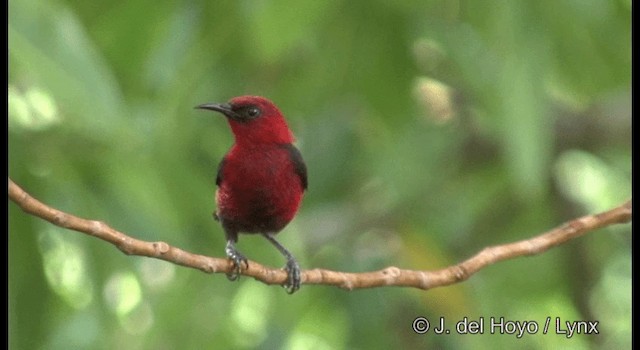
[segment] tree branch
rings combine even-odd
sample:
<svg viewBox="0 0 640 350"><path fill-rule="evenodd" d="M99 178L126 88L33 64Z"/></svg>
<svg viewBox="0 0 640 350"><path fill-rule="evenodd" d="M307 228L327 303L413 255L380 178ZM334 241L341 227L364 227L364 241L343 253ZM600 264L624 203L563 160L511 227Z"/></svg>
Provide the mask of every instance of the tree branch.
<svg viewBox="0 0 640 350"><path fill-rule="evenodd" d="M388 286L413 287L426 290L463 281L490 264L518 257L535 255L597 229L619 223L627 223L631 221L632 211L631 199L620 206L598 214L583 216L532 238L502 245L487 247L472 257L456 265L433 271L423 271L409 270L391 267L376 271L360 273L351 273L319 269L306 270L301 272L302 284L315 284L336 286L348 290ZM114 229L103 222L83 219L50 207L35 199L9 179L9 198L27 213L51 222L55 225L97 237L114 245L125 254L156 258L209 273L228 273L232 271L232 264L227 258L216 258L191 253L172 246L164 242L149 242L136 239ZM283 285L288 277L284 270L269 268L251 260L247 269L242 271L242 275L249 276L269 285Z"/></svg>

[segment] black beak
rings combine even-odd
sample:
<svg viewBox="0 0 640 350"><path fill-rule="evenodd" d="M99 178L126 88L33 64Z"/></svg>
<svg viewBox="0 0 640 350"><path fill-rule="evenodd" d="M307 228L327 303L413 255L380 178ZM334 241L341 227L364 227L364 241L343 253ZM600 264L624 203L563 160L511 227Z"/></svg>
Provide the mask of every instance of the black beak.
<svg viewBox="0 0 640 350"><path fill-rule="evenodd" d="M224 115L229 118L236 119L240 119L240 115L232 110L232 106L228 103L208 103L202 104L193 108L199 109L210 110L218 112Z"/></svg>

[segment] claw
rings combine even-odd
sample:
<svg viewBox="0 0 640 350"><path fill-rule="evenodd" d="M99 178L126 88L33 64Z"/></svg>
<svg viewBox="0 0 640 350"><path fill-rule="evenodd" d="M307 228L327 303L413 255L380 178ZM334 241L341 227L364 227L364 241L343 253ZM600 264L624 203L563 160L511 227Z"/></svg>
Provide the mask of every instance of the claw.
<svg viewBox="0 0 640 350"><path fill-rule="evenodd" d="M240 275L241 270L242 272L242 264L244 263L246 270L248 267L248 260L242 255L238 253L236 253L236 255L227 257L233 262L234 267L233 271L230 273L226 274L227 278L231 281L235 281L235 280L239 279Z"/></svg>
<svg viewBox="0 0 640 350"><path fill-rule="evenodd" d="M246 270L248 267L248 259L236 249L234 245L230 242L228 242L225 250L227 256L233 263L234 267L231 273L226 274L227 278L232 281L236 280L240 277L240 273L242 269L243 262Z"/></svg>
<svg viewBox="0 0 640 350"><path fill-rule="evenodd" d="M292 294L297 291L300 287L301 283L301 276L299 264L297 262L290 252L283 246L274 238L274 233L263 233L263 236L273 244L287 259L287 263L284 269L287 271L288 276L287 283L283 284L283 286L286 290L288 294Z"/></svg>
<svg viewBox="0 0 640 350"><path fill-rule="evenodd" d="M300 288L301 282L301 276L300 269L299 265L295 259L289 259L286 264L285 269L288 275L288 279L287 283L283 286L288 294L292 294L296 292Z"/></svg>

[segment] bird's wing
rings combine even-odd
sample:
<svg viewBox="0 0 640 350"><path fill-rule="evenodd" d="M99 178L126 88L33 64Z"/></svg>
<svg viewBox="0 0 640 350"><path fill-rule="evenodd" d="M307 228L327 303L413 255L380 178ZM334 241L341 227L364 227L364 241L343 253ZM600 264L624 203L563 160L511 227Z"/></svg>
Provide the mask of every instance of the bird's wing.
<svg viewBox="0 0 640 350"><path fill-rule="evenodd" d="M223 157L218 166L218 168L216 178L216 185L219 187L222 181L222 176L223 168L225 164L226 160L226 156L224 157Z"/></svg>
<svg viewBox="0 0 640 350"><path fill-rule="evenodd" d="M299 177L304 189L306 190L308 185L307 176L307 170L306 165L299 150L292 144L287 144L283 146L287 149L287 150L294 165L295 172Z"/></svg>

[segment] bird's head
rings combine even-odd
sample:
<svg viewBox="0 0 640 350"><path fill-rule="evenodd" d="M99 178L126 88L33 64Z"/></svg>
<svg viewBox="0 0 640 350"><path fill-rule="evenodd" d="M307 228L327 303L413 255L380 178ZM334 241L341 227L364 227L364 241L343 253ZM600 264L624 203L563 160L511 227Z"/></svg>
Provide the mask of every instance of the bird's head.
<svg viewBox="0 0 640 350"><path fill-rule="evenodd" d="M257 96L240 96L232 99L226 103L208 103L197 106L194 108L217 111L226 117L235 137L236 143L248 143L252 144L267 143L293 143L294 137L287 124L282 114L273 102L263 97Z"/></svg>

